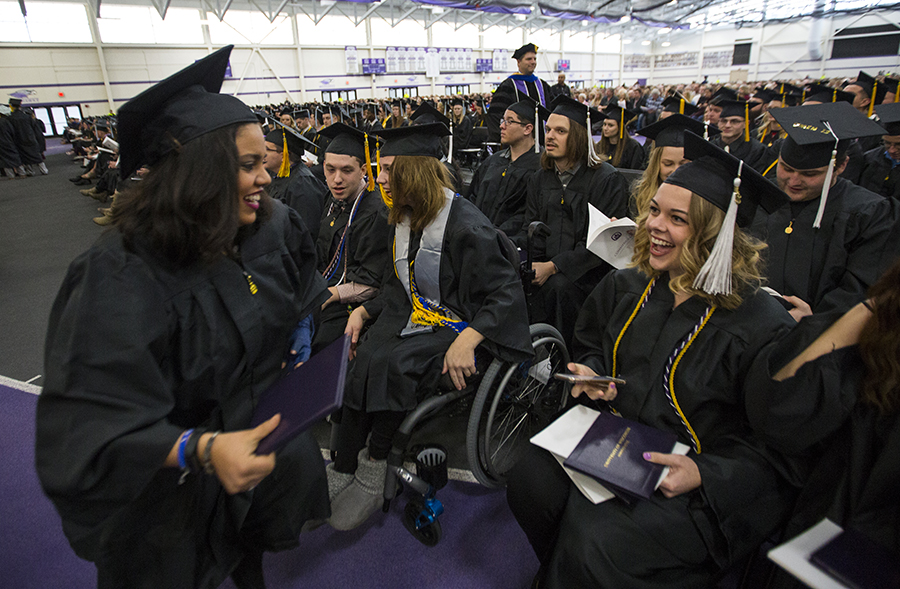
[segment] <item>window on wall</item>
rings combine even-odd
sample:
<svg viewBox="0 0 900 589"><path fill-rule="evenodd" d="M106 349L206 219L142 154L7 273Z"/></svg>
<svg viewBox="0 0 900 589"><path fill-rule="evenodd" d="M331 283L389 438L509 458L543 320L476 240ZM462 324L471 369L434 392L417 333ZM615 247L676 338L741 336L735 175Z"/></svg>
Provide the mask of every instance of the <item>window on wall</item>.
<svg viewBox="0 0 900 589"><path fill-rule="evenodd" d="M403 98L416 97L419 96L418 87L399 87L395 88L388 88L388 94L390 98Z"/></svg>
<svg viewBox="0 0 900 589"><path fill-rule="evenodd" d="M357 26L347 17L335 15L325 15L317 26L309 17L303 15L297 15L297 22L299 45L304 46L329 46L366 45L365 21Z"/></svg>
<svg viewBox="0 0 900 589"><path fill-rule="evenodd" d="M92 38L85 5L59 2L30 2L26 2L27 16L23 16L19 4L15 2L0 2L0 42L46 42L91 43Z"/></svg>
<svg viewBox="0 0 900 589"><path fill-rule="evenodd" d="M322 91L322 98L323 102L332 102L356 100L357 98L357 94L356 90L342 90L340 91Z"/></svg>
<svg viewBox="0 0 900 589"><path fill-rule="evenodd" d="M164 21L155 8L148 6L130 6L107 4L101 4L98 25L101 39L103 43L168 44L203 44L203 38L200 11L195 9L168 8Z"/></svg>
<svg viewBox="0 0 900 589"><path fill-rule="evenodd" d="M228 10L225 15L224 20L220 22L213 13L207 13L208 24L211 40L214 45L241 44L285 45L294 45L292 28L289 16L278 16L272 24L260 11L246 11Z"/></svg>
<svg viewBox="0 0 900 589"><path fill-rule="evenodd" d="M734 48L732 61L732 65L748 65L750 62L750 56L752 45L749 41L745 43L735 43Z"/></svg>
<svg viewBox="0 0 900 589"><path fill-rule="evenodd" d="M884 56L896 56L900 50L900 29L893 25L882 25L878 26L847 28L835 34L831 57L833 59L859 57ZM837 38L844 36L854 36L846 39ZM883 34L883 33L897 32L899 34Z"/></svg>

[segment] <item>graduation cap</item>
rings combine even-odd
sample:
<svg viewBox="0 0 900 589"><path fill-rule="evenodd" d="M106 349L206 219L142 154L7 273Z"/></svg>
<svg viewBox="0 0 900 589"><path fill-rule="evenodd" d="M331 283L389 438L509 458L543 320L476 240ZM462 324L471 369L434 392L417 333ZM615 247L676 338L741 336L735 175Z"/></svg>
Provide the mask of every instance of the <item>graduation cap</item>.
<svg viewBox="0 0 900 589"><path fill-rule="evenodd" d="M721 102L725 100L737 100L737 95L736 91L727 87L723 86L716 91L710 98L710 104L716 106Z"/></svg>
<svg viewBox="0 0 900 589"><path fill-rule="evenodd" d="M371 147L368 134L345 124L338 122L322 130L320 134L331 139L324 153L342 154L355 157L365 163L365 169L368 175L368 190L374 190L375 186L374 181L375 176L372 172ZM377 139L373 137L373 141L377 143Z"/></svg>
<svg viewBox="0 0 900 589"><path fill-rule="evenodd" d="M684 147L684 141L685 131L690 131L700 136L714 136L720 133L719 129L714 125L708 125L684 115L675 113L651 125L643 127L637 133L655 142L655 147Z"/></svg>
<svg viewBox="0 0 900 589"><path fill-rule="evenodd" d="M10 99L9 97L8 105L11 107L20 107L23 101L19 98L15 98L11 97Z"/></svg>
<svg viewBox="0 0 900 589"><path fill-rule="evenodd" d="M429 123L431 124L418 125L381 130L374 133L386 143L380 148L380 156L426 156L441 159L443 155L441 138L450 135L449 129L441 123Z"/></svg>
<svg viewBox="0 0 900 589"><path fill-rule="evenodd" d="M453 106L465 106L465 101L461 98L457 97L450 99L450 105Z"/></svg>
<svg viewBox="0 0 900 589"><path fill-rule="evenodd" d="M532 43L529 43L519 48L513 53L512 57L517 60L521 60L523 56L529 53L537 53L539 47Z"/></svg>
<svg viewBox="0 0 900 589"><path fill-rule="evenodd" d="M638 113L620 107L616 104L610 103L607 107L604 113L606 117L617 121L619 125L619 138L623 139L625 135L625 125L630 121L637 117Z"/></svg>
<svg viewBox="0 0 900 589"><path fill-rule="evenodd" d="M587 129L588 155L588 163L596 165L603 161L596 153L591 130L593 122L591 119L600 120L607 118L604 114L565 95L561 94L554 99L550 106L551 110L551 114L557 114L565 117Z"/></svg>
<svg viewBox="0 0 900 589"><path fill-rule="evenodd" d="M154 163L180 146L203 135L233 124L258 122L256 116L250 108L237 98L219 93L233 45L228 45L176 73L144 91L121 107L118 112L118 123L120 150L120 173L122 178L127 178L141 165Z"/></svg>
<svg viewBox="0 0 900 589"><path fill-rule="evenodd" d="M451 123L450 119L435 108L426 101L426 102L421 105L411 114L410 118L414 123L418 125L434 123L441 123L449 127Z"/></svg>
<svg viewBox="0 0 900 589"><path fill-rule="evenodd" d="M894 93L894 98L893 102L896 103L900 102L900 80L891 78L887 78L883 81L886 88L886 93Z"/></svg>
<svg viewBox="0 0 900 589"><path fill-rule="evenodd" d="M673 113L691 116L697 112L699 108L688 101L681 95L676 92L674 95L668 97L662 102L663 112Z"/></svg>
<svg viewBox="0 0 900 589"><path fill-rule="evenodd" d="M279 116L283 116L287 115L292 117L293 119L293 109L289 108L284 108L280 110Z"/></svg>
<svg viewBox="0 0 900 589"><path fill-rule="evenodd" d="M884 129L846 102L836 102L792 108L770 109L770 113L781 126L788 136L781 145L780 158L790 167L800 170L814 169L828 166L818 212L813 226L819 229L838 155L846 152L851 139L872 136L880 136L884 134Z"/></svg>
<svg viewBox="0 0 900 589"><path fill-rule="evenodd" d="M310 112L308 108L304 108L293 111L293 118L297 119L310 118Z"/></svg>
<svg viewBox="0 0 900 589"><path fill-rule="evenodd" d="M540 139L541 121L545 121L551 113L542 105L529 97L527 97L510 105L507 109L512 111L526 121L533 122L535 133L535 153L539 153L541 144Z"/></svg>
<svg viewBox="0 0 900 589"><path fill-rule="evenodd" d="M753 95L753 97L761 101L765 104L767 104L774 100L778 99L780 95L773 90L762 89L756 91Z"/></svg>
<svg viewBox="0 0 900 589"><path fill-rule="evenodd" d="M883 83L879 83L877 79L869 75L862 71L860 71L855 82L848 84L858 86L862 88L870 98L870 104L867 116L872 117L875 104L881 103L888 91L887 85Z"/></svg>
<svg viewBox="0 0 900 589"><path fill-rule="evenodd" d="M803 102L813 102L826 103L842 101L852 104L856 95L826 85L818 84L812 84L809 89Z"/></svg>
<svg viewBox="0 0 900 589"><path fill-rule="evenodd" d="M301 156L308 146L313 148L317 148L316 144L312 142L292 128L284 125L278 120L273 117L269 120L275 125L275 129L266 135L265 141L282 146L282 164L277 174L277 177L289 177L290 173L290 153Z"/></svg>
<svg viewBox="0 0 900 589"><path fill-rule="evenodd" d="M875 111L880 121L881 126L885 129L885 135L889 135L893 136L900 135L900 102L877 105Z"/></svg>
<svg viewBox="0 0 900 589"><path fill-rule="evenodd" d="M749 103L739 100L723 100L719 105L722 109L719 120L730 117L739 117L744 119L744 141L750 141L749 121Z"/></svg>
<svg viewBox="0 0 900 589"><path fill-rule="evenodd" d="M732 293L732 250L735 225L745 227L751 223L759 206L770 214L788 202L788 197L775 185L742 161L690 131L684 131L685 158L691 160L668 176L665 182L691 191L726 213L713 248L694 281L693 286L711 295L721 294L728 295Z"/></svg>

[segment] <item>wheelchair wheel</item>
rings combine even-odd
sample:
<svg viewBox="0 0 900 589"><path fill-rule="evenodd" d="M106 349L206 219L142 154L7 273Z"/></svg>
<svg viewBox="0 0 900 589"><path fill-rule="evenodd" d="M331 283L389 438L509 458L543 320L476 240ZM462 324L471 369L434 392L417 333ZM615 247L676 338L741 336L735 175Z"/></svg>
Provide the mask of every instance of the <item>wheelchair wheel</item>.
<svg viewBox="0 0 900 589"><path fill-rule="evenodd" d="M437 545L441 539L442 535L442 530L440 522L436 519L430 524L419 529L416 528L416 521L424 506L419 501L411 500L406 506L404 511L403 520L404 527L418 540L423 544L430 547Z"/></svg>
<svg viewBox="0 0 900 589"><path fill-rule="evenodd" d="M516 462L532 436L549 424L550 420L565 406L569 388L562 382L552 378L553 373L563 371L569 360L568 352L558 331L545 323L529 326L535 355L531 360L517 364L509 364L495 359L486 372L474 400L467 430L467 451L470 468L478 482L490 488L503 487L506 481L506 475Z"/></svg>

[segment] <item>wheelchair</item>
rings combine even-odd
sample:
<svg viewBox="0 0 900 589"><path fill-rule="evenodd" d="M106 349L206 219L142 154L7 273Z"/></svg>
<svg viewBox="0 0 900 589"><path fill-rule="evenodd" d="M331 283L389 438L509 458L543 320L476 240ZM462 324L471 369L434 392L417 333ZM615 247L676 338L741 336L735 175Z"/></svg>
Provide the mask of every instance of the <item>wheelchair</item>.
<svg viewBox="0 0 900 589"><path fill-rule="evenodd" d="M399 489L406 487L415 493L404 509L403 522L408 531L426 546L435 546L441 539L440 515L444 511L433 485L403 467L404 457L415 427L456 401L473 395L466 431L466 450L469 467L478 483L489 488L505 487L507 475L529 443L531 437L544 428L566 405L570 386L552 377L554 373L565 371L570 355L557 328L539 322L529 326L534 356L529 360L517 363L482 358L482 364L488 364L478 383L470 383L462 390L442 390L424 400L406 416L394 437L388 459L385 481L383 510L386 514ZM521 265L521 274L527 293L534 275L529 255ZM534 234L549 231L543 223L536 222L528 229L528 249L529 254ZM513 247L514 254L518 263L519 254Z"/></svg>

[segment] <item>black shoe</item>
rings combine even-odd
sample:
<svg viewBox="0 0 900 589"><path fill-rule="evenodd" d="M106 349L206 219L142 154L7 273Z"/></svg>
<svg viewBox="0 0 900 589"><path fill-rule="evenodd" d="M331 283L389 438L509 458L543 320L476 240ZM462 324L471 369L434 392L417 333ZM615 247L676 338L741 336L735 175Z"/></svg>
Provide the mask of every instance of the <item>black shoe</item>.
<svg viewBox="0 0 900 589"><path fill-rule="evenodd" d="M70 182L77 182L77 181L82 179L81 175L74 177L69 179Z"/></svg>
<svg viewBox="0 0 900 589"><path fill-rule="evenodd" d="M90 179L83 178L79 178L78 180L73 183L78 186L87 185L91 185L92 183Z"/></svg>

